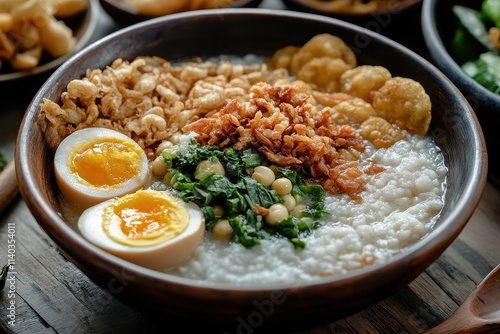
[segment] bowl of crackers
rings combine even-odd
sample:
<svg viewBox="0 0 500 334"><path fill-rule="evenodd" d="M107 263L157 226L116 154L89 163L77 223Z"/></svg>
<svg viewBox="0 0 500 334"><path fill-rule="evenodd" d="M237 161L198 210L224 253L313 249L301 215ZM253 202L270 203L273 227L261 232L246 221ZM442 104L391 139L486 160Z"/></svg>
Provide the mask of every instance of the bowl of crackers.
<svg viewBox="0 0 500 334"><path fill-rule="evenodd" d="M0 83L28 77L52 71L60 65L72 55L86 46L92 37L98 22L98 3L94 0L55 0L46 1L40 0L36 1L8 1L0 4Z"/></svg>

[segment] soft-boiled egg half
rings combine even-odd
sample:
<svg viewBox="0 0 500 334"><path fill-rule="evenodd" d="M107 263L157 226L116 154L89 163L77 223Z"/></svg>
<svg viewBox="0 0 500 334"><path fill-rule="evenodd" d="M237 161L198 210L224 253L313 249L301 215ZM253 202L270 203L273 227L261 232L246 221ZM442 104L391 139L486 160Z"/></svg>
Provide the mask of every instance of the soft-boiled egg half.
<svg viewBox="0 0 500 334"><path fill-rule="evenodd" d="M83 236L92 243L108 252L126 260L151 269L163 269L177 265L189 258L197 246L203 239L205 231L205 221L202 211L194 204L184 202L165 191L145 190L139 190L133 193L105 201L87 209L83 212L78 221L78 227Z"/></svg>
<svg viewBox="0 0 500 334"><path fill-rule="evenodd" d="M85 128L74 132L65 138L57 148L54 158L54 166L56 181L64 198L68 203L78 207L86 208L111 198L132 192L144 186L149 176L148 160L144 151L133 139L117 131L105 128Z"/></svg>

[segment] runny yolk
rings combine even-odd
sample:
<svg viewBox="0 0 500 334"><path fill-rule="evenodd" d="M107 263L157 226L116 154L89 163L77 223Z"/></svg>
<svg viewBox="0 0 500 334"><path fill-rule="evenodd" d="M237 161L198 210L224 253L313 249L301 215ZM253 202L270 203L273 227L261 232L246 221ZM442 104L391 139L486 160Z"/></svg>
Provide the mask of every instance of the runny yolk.
<svg viewBox="0 0 500 334"><path fill-rule="evenodd" d="M133 246L142 246L153 245L173 238L186 229L189 221L189 214L186 208L178 201L166 193L161 192L147 191L140 190L135 193L118 198L104 210L103 227L108 236L118 242Z"/></svg>
<svg viewBox="0 0 500 334"><path fill-rule="evenodd" d="M142 158L142 150L137 144L133 143L110 137L111 138L97 138L91 141L86 141L75 146L68 158L69 170L76 175L81 182L100 188L104 188L113 187L123 183L135 177L140 173Z"/></svg>

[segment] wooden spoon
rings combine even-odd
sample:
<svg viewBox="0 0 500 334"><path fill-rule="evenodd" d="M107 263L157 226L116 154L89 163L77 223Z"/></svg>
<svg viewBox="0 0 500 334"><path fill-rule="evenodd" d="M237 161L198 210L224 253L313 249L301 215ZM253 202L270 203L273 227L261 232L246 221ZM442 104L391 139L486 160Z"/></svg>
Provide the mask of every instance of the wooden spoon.
<svg viewBox="0 0 500 334"><path fill-rule="evenodd" d="M500 264L490 272L476 288L460 307L446 320L437 326L425 332L425 334L460 333L493 333L500 332Z"/></svg>
<svg viewBox="0 0 500 334"><path fill-rule="evenodd" d="M15 197L19 194L19 190L17 180L14 161L12 159L5 168L5 169L0 172L0 213L6 208Z"/></svg>

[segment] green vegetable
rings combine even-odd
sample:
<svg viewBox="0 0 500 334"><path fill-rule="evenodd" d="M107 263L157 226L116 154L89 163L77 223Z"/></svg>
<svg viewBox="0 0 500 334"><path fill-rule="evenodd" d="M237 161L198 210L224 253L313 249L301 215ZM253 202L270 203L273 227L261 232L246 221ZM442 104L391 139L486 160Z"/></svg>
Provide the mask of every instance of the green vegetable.
<svg viewBox="0 0 500 334"><path fill-rule="evenodd" d="M482 46L488 50L494 51L495 49L491 44L488 39L488 31L486 22L487 18L482 12L469 8L462 6L456 5L452 7L454 13L458 18L461 24Z"/></svg>
<svg viewBox="0 0 500 334"><path fill-rule="evenodd" d="M262 164L262 160L259 154L254 153L250 150L245 150L239 153L232 148L228 148L225 152L224 160L226 161L226 171L231 177L238 178L243 173L246 168L250 168L258 166Z"/></svg>
<svg viewBox="0 0 500 334"><path fill-rule="evenodd" d="M196 144L192 141L188 146L182 153L179 151L179 147L175 146L172 147L163 151L162 154L166 161L171 161L171 165L175 168L184 172L190 172L190 174L193 174L196 167L201 161L208 160L214 161L214 159L217 159L223 156L225 154L220 149L213 147L205 146L201 146Z"/></svg>
<svg viewBox="0 0 500 334"><path fill-rule="evenodd" d="M7 166L8 162L4 155L0 153L0 171L1 171Z"/></svg>
<svg viewBox="0 0 500 334"><path fill-rule="evenodd" d="M254 207L254 205L258 204L262 206L267 208L276 203L281 203L282 201L278 194L274 191L270 191L267 187L259 183L252 178L248 176L243 176L241 183L242 189L246 190L248 197L247 201L250 207Z"/></svg>
<svg viewBox="0 0 500 334"><path fill-rule="evenodd" d="M307 177L307 175L302 176L297 172L293 170L281 167L277 167L278 177L285 177L291 180L293 185L292 194L297 198L304 198L306 197L310 199L310 203L306 208L304 213L306 217L310 217L314 219L318 219L322 217L326 212L324 210L324 201L326 194L326 192L322 186L318 185L310 185L304 186L302 181L304 177Z"/></svg>
<svg viewBox="0 0 500 334"><path fill-rule="evenodd" d="M486 53L481 54L480 59L482 61L487 65L489 71L498 78L500 78L500 57L498 54L490 52L486 52Z"/></svg>
<svg viewBox="0 0 500 334"><path fill-rule="evenodd" d="M240 243L247 248L250 248L260 243L259 238L260 240L257 216L253 213L254 212L250 209L246 211L245 215L240 215L233 217L229 219L229 223L233 229L235 235L236 241Z"/></svg>
<svg viewBox="0 0 500 334"><path fill-rule="evenodd" d="M453 58L458 64L463 64L468 61L472 59L477 59L484 50L484 46L480 43L465 29L465 28L461 27L457 29L451 43L450 48L450 54Z"/></svg>
<svg viewBox="0 0 500 334"><path fill-rule="evenodd" d="M295 247L300 248L304 248L305 244L299 237L299 232L309 231L308 225L301 220L298 224L294 222L292 217L279 222L274 225L272 225L272 229L275 234L283 235L289 239L293 243Z"/></svg>
<svg viewBox="0 0 500 334"><path fill-rule="evenodd" d="M200 145L193 139L185 148L174 147L163 152L163 156L169 166L168 177L168 183L185 202L193 202L201 208L205 218L207 231L211 231L214 225L222 217L216 217L212 205L221 205L224 209L224 215L233 229L234 240L249 248L259 244L261 240L275 237L288 239L295 247L304 248L305 244L300 238L320 226L318 220L325 214L324 207L325 190L320 185L303 185L303 179L308 177L303 171L299 172L279 167L277 177L288 177L292 183L292 195L301 199L306 205L304 216L310 218L311 222L291 216L273 225L261 222L263 217L253 212L256 205L267 208L277 203L282 203L283 199L275 191L257 182L250 176L249 169L261 165L264 159L257 153L250 150L238 151L231 149L221 150L220 148ZM218 161L223 165L226 175L220 175L207 171L194 175L197 164L205 160Z"/></svg>
<svg viewBox="0 0 500 334"><path fill-rule="evenodd" d="M480 55L479 59L472 61L466 62L462 67L465 73L489 90L495 93L500 94L500 56L495 53L491 52L487 52Z"/></svg>
<svg viewBox="0 0 500 334"><path fill-rule="evenodd" d="M496 27L500 27L500 1L498 0L484 0L481 7L484 14L492 21L493 21Z"/></svg>
<svg viewBox="0 0 500 334"><path fill-rule="evenodd" d="M464 72L480 84L496 94L500 94L500 59L497 51L488 38L488 30L493 26L500 27L500 0L484 0L481 5L481 11L461 6L453 5L453 12L459 19L461 25L456 32L450 46L450 53L455 60L460 64Z"/></svg>

